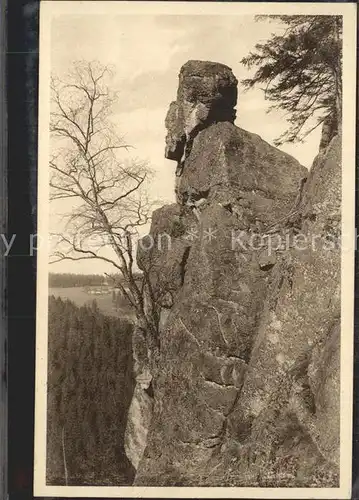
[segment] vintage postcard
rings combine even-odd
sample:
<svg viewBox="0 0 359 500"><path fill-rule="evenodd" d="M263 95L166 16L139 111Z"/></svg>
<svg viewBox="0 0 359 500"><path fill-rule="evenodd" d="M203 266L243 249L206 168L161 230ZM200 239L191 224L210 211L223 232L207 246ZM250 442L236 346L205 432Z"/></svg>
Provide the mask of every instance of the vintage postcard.
<svg viewBox="0 0 359 500"><path fill-rule="evenodd" d="M348 3L273 3L42 1L40 17L39 202L38 234L35 242L38 258L35 458L35 496L57 497L212 498L351 498L354 261L355 235L354 206L355 166L356 5Z"/></svg>

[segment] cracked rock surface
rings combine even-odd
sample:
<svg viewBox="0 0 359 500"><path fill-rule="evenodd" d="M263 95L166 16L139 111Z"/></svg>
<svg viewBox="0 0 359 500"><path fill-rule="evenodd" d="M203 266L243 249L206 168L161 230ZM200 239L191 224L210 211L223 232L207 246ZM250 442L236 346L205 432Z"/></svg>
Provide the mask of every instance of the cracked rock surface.
<svg viewBox="0 0 359 500"><path fill-rule="evenodd" d="M144 452L138 463L135 485L182 486L264 486L329 487L338 485L339 439L340 265L340 251L337 245L323 244L340 231L341 183L340 138L336 136L317 156L310 173L293 158L262 140L259 136L233 125L238 83L229 67L216 63L190 61L181 68L177 101L171 104L167 118L166 156L178 162L185 156L176 188L177 203L156 210L150 233L157 242L163 232L171 234L171 244L138 253L138 265L150 273L154 288L162 298L160 366L153 383L153 408ZM293 241L299 232L309 237L313 234L324 236L315 248L297 249ZM289 243L284 247L273 248L273 238Z"/></svg>

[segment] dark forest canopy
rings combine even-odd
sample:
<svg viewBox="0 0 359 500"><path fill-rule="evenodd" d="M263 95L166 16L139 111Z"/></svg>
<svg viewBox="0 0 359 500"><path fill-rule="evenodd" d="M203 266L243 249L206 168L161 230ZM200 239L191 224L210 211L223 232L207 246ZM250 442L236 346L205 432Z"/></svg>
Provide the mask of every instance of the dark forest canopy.
<svg viewBox="0 0 359 500"><path fill-rule="evenodd" d="M275 142L277 146L286 142L300 142L327 119L334 120L339 124L341 119L342 87L342 16L267 15L257 16L257 20L275 21L283 24L283 34L274 33L269 40L255 45L255 50L240 61L250 69L256 68L254 76L242 81L245 88L249 89L258 85L265 93L265 98L274 104L268 109L278 109L285 112L289 127Z"/></svg>
<svg viewBox="0 0 359 500"><path fill-rule="evenodd" d="M47 431L47 483L54 485L118 485L131 484L134 471L125 454L124 447L124 437L126 425L126 417L131 400L134 384L132 369L132 325L126 321L101 314L94 300L91 307L77 307L71 301L51 296L49 300L49 323Z"/></svg>
<svg viewBox="0 0 359 500"><path fill-rule="evenodd" d="M68 287L95 286L105 285L105 276L98 274L89 274L87 275L71 273L49 273L49 286L54 288L59 287L66 288Z"/></svg>

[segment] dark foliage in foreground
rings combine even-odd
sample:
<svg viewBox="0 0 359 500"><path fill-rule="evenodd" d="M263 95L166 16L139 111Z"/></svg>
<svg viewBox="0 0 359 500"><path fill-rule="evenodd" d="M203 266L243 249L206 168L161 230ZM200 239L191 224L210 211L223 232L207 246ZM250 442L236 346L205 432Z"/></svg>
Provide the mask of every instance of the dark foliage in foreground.
<svg viewBox="0 0 359 500"><path fill-rule="evenodd" d="M95 300L91 307L76 307L74 303L51 296L49 300L48 379L47 462L47 484L60 485L116 485L131 484L134 471L124 452L124 436L127 414L133 391L131 338L133 326L128 322L100 314Z"/></svg>

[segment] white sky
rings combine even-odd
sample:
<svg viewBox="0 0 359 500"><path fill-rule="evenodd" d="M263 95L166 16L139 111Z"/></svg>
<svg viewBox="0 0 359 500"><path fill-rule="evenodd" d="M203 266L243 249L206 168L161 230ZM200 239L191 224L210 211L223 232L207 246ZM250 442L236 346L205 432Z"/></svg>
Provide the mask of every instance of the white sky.
<svg viewBox="0 0 359 500"><path fill-rule="evenodd" d="M148 160L157 173L150 191L154 198L160 198L166 202L174 202L174 180L175 162L164 159L165 133L164 120L170 103L176 96L179 69L188 59L196 59L216 61L229 65L239 81L251 74L240 63L241 58L247 55L257 42L266 40L271 33L283 30L278 24L266 22L255 22L254 16L204 16L170 15L152 16L128 15L124 16L96 15L63 15L53 19L51 30L51 70L60 76L66 74L75 60L98 60L103 64L111 64L116 72L112 82L113 90L120 90L120 99L115 111L114 121L118 124L118 130L134 148L135 156ZM239 82L239 94L236 125L257 134L270 143L286 129L286 122L278 112L266 113L269 103L264 100L263 91L256 89L244 93ZM316 130L304 144L286 145L280 148L296 157L306 168L310 166L318 150L320 130ZM80 272L85 273L102 272L109 269L91 261L82 263L65 261L51 266L50 272ZM52 207L51 226L59 229L59 213L68 207L68 203L58 203Z"/></svg>

